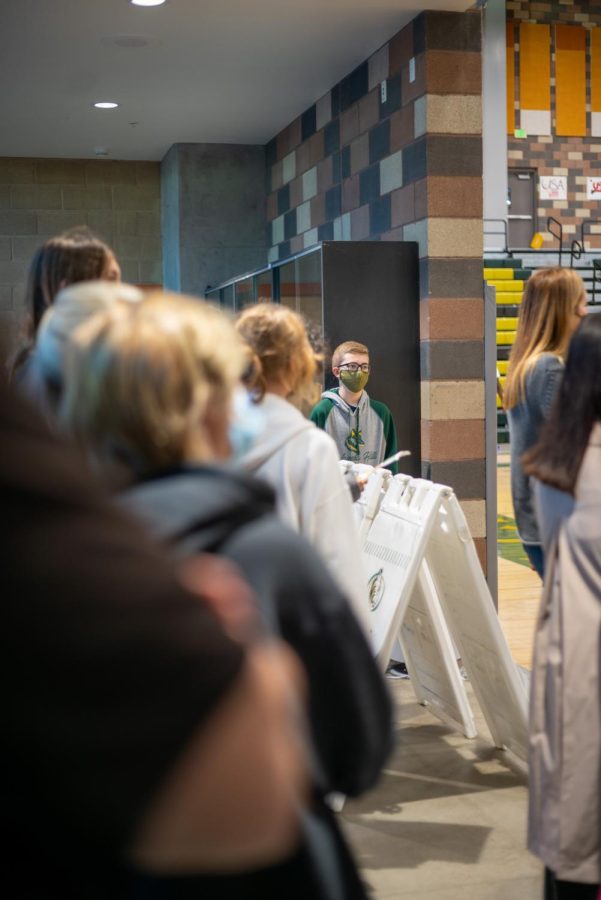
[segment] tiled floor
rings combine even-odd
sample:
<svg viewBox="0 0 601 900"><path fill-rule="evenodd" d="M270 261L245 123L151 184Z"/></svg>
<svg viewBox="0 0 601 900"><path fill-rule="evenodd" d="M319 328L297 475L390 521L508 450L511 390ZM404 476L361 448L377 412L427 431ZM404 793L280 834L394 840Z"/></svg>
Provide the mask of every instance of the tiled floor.
<svg viewBox="0 0 601 900"><path fill-rule="evenodd" d="M398 745L377 788L359 800L347 803L342 817L366 879L376 900L413 900L418 897L430 900L536 900L541 897L541 865L525 849L526 803L527 795L524 769L513 756L494 749L489 741L481 738L469 740L447 728L416 703L408 681L393 681L390 685L396 701ZM469 692L480 732L488 734L475 701Z"/></svg>
<svg viewBox="0 0 601 900"><path fill-rule="evenodd" d="M471 741L446 727L416 702L409 681L390 681L390 687L396 702L397 747L377 788L359 800L347 803L343 815L346 830L375 900L537 900L542 897L542 865L525 850L527 791L524 767L514 756L494 749L468 683L468 691L481 737ZM499 602L500 617L516 662L529 668L532 639L541 585L536 575L525 566L500 559L499 576L500 591ZM507 483L508 469L500 470L499 511L512 516Z"/></svg>

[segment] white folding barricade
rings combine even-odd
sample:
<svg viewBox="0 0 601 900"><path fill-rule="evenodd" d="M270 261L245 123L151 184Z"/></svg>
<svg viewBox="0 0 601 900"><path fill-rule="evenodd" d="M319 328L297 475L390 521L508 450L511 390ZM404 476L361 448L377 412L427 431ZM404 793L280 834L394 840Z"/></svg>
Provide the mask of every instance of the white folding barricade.
<svg viewBox="0 0 601 900"><path fill-rule="evenodd" d="M395 639L399 636L417 700L430 705L431 711L472 738L476 735L475 722L457 664L453 641L458 649L496 746L507 747L525 760L527 744L527 688L512 659L486 584L462 509L450 488L402 475L392 477L390 473L375 469L369 475L367 485L355 508L363 543L364 561L368 576L374 652L382 668L386 668ZM367 467L351 467L365 477Z"/></svg>
<svg viewBox="0 0 601 900"><path fill-rule="evenodd" d="M441 500L426 548L426 561L447 622L496 746L508 748L522 759L527 760L528 734L528 688L511 655L484 577L463 511L452 490L446 487L441 496Z"/></svg>

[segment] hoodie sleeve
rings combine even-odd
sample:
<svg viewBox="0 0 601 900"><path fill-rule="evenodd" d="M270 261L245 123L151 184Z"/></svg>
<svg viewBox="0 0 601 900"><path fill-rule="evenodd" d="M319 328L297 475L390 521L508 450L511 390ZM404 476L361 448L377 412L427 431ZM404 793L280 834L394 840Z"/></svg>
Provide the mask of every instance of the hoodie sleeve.
<svg viewBox="0 0 601 900"><path fill-rule="evenodd" d="M343 477L335 444L329 436L317 430L310 433L310 441L306 449L303 487L300 499L300 531L318 551L326 563L331 573L348 598L361 625L367 632L369 625L367 582L363 569L359 538L349 489Z"/></svg>
<svg viewBox="0 0 601 900"><path fill-rule="evenodd" d="M315 405L311 411L309 417L320 429L325 430L327 420L333 405L331 401L323 398L320 402Z"/></svg>

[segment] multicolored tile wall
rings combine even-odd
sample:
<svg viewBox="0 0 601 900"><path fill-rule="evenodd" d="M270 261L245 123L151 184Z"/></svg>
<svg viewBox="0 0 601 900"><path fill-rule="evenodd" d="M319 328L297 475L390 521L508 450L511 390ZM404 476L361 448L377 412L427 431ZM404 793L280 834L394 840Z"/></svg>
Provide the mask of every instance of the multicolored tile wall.
<svg viewBox="0 0 601 900"><path fill-rule="evenodd" d="M539 229L543 234L547 245L555 248L557 241L545 231L547 216L552 215L562 223L566 242L579 237L582 223L588 221L586 243L589 248L601 248L601 200L587 200L587 179L598 175L601 181L601 138L591 136L591 36L587 34L586 86L587 136L560 137L556 135L555 44L553 29L551 30L551 135L529 136L525 138L508 137L508 158L510 167L536 169L539 176L567 176L567 200L538 200L537 212ZM578 25L588 30L601 26L601 0L540 0L534 3L523 0L507 0L507 21L515 24L516 41L514 47L514 76L516 85L515 128L519 128L519 92L517 88L519 72L519 23Z"/></svg>
<svg viewBox="0 0 601 900"><path fill-rule="evenodd" d="M287 257L322 240L413 240L419 243L422 401L422 448L424 476L453 486L462 502L483 559L485 540L485 476L482 259L481 14L424 12L284 129L267 146L267 238L270 262Z"/></svg>

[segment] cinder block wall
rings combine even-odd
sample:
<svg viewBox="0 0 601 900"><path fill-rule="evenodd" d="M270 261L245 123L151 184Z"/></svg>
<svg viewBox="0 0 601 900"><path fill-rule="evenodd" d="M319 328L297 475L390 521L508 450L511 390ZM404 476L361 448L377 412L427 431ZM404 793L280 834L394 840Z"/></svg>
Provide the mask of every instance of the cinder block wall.
<svg viewBox="0 0 601 900"><path fill-rule="evenodd" d="M510 135L508 142L508 159L510 168L535 168L540 176L567 176L567 200L537 200L538 227L543 233L546 246L556 248L557 242L546 230L546 219L550 214L562 222L566 243L579 236L582 220L601 219L601 204L594 200L587 200L586 182L588 177L601 176L600 154L601 150L601 139L591 136L591 83L590 40L587 35L586 89L587 93L587 135L567 137L555 135L556 120L555 59L555 36L551 27L551 135L531 135L521 140ZM515 119L511 126L518 128L520 123L519 84L519 54L520 44L519 27L520 23L576 25L589 29L601 27L601 0L539 0L535 3L524 0L507 0L507 21L516 24L516 37L514 47L514 75L516 95ZM601 223L592 227L586 238L587 246L601 248Z"/></svg>
<svg viewBox="0 0 601 900"><path fill-rule="evenodd" d="M270 260L280 259L322 240L416 240L420 247L421 415L422 470L425 477L453 486L467 516L484 567L485 557L484 317L482 278L482 70L480 13L422 13L267 144L267 234Z"/></svg>
<svg viewBox="0 0 601 900"><path fill-rule="evenodd" d="M112 246L121 265L124 279L133 283L162 284L162 272L160 209L160 164L156 162L13 158L0 158L0 316L13 332L23 316L25 283L29 263L35 251L46 239L72 227L86 225Z"/></svg>

